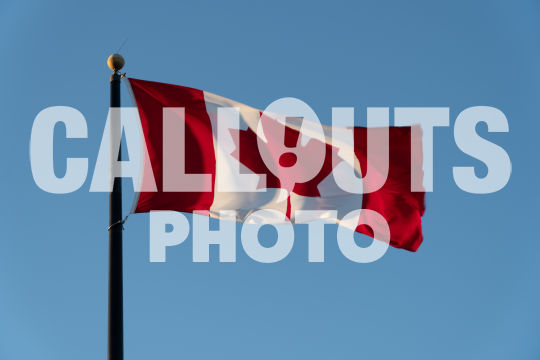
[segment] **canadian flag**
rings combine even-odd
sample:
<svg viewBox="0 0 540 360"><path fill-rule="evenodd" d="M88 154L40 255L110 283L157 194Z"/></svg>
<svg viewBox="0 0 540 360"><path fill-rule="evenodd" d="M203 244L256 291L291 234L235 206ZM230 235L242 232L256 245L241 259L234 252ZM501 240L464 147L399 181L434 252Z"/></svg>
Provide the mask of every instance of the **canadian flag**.
<svg viewBox="0 0 540 360"><path fill-rule="evenodd" d="M160 210L204 213L220 219L251 223L274 224L290 221L296 223L322 220L339 224L380 240L388 232L390 245L416 252L422 241L421 217L424 212L424 191L411 191L411 184L422 181L422 133L413 127L388 127L388 108L368 108L368 119L375 119L374 123L387 126L354 127L352 108L338 108L333 110L333 118L351 120L347 126L325 126L304 117L287 117L268 110L262 111L211 93L187 87L129 78L128 85L138 109L149 161L157 191L139 192L132 211L138 213Z"/></svg>

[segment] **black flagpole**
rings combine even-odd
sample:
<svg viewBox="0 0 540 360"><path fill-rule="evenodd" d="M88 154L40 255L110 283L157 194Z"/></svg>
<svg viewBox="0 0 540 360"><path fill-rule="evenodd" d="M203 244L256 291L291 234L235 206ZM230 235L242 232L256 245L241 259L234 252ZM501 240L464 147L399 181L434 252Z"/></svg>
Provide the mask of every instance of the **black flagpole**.
<svg viewBox="0 0 540 360"><path fill-rule="evenodd" d="M112 192L110 192L109 201L109 267L108 300L108 360L123 360L123 281L122 248L122 195L121 178L115 178ZM119 70L124 66L124 60L122 56L118 54L114 54L109 57L107 62L113 73L110 78L110 108L119 108L121 105L120 92L121 76ZM119 121L115 121L114 117L111 113L111 142L115 130L120 131L120 125ZM121 148L118 155L118 160L121 160Z"/></svg>

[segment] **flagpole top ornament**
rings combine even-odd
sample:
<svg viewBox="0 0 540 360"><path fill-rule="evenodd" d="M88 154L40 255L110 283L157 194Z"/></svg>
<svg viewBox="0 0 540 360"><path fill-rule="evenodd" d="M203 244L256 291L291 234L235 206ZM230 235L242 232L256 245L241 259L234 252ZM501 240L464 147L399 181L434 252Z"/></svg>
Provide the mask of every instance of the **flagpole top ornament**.
<svg viewBox="0 0 540 360"><path fill-rule="evenodd" d="M115 73L122 69L125 63L125 61L122 55L114 53L115 54L110 55L107 61L107 64L110 69Z"/></svg>

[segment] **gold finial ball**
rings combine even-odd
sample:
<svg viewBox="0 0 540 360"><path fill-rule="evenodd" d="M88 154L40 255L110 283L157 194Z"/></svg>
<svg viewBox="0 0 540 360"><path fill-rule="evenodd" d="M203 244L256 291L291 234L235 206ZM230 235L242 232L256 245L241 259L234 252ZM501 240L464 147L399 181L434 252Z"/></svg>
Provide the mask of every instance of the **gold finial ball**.
<svg viewBox="0 0 540 360"><path fill-rule="evenodd" d="M125 61L123 57L119 54L114 54L110 55L107 61L107 64L110 69L115 72L118 71L124 67Z"/></svg>

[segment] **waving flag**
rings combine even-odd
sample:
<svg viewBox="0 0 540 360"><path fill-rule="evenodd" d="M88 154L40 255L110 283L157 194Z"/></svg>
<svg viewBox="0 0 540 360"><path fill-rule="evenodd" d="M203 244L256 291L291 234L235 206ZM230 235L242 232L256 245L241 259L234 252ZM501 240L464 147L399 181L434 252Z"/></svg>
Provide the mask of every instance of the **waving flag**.
<svg viewBox="0 0 540 360"><path fill-rule="evenodd" d="M352 128L354 143L349 145L333 137L330 127L323 127L324 138L310 137L310 125L305 121L281 123L259 110L208 92L181 86L134 79L128 79L129 84L138 109L157 192L139 192L133 212L148 212L154 210L171 210L185 212L204 212L213 217L244 222L277 223L287 218L294 223L321 220L337 222L352 210L365 209L365 218L376 212L384 217L390 230L390 245L416 252L422 241L421 218L424 212L424 192L411 192L411 173L422 174L421 161L410 161L413 157L421 160L421 146L411 146L421 143L421 135L407 127L392 127L384 129L370 129L359 127ZM348 167L360 178L371 172L371 179L387 178L375 191L347 191L337 183L333 172L344 171ZM177 164L185 174L200 174L178 191L169 185L168 175L174 176L164 164ZM368 134L376 139L387 139L387 170L377 154L368 155ZM354 230L372 237L378 232L377 218L354 224ZM302 146L304 153L322 154L299 159L293 151L283 154L282 147ZM316 161L322 163L315 174L308 179L303 176ZM258 209L276 210L285 217L271 217L277 212L263 212L264 216L253 216ZM315 215L298 217L299 210L320 210ZM229 126L221 134L218 129L234 123L236 118L238 126ZM297 144L304 134L308 134L308 142ZM365 190L371 186L365 178L361 187ZM180 144L181 148L170 147L165 144ZM258 132L260 121L264 132ZM221 210L235 210L234 214ZM177 140L180 133L183 141ZM411 170L411 165L420 167Z"/></svg>

